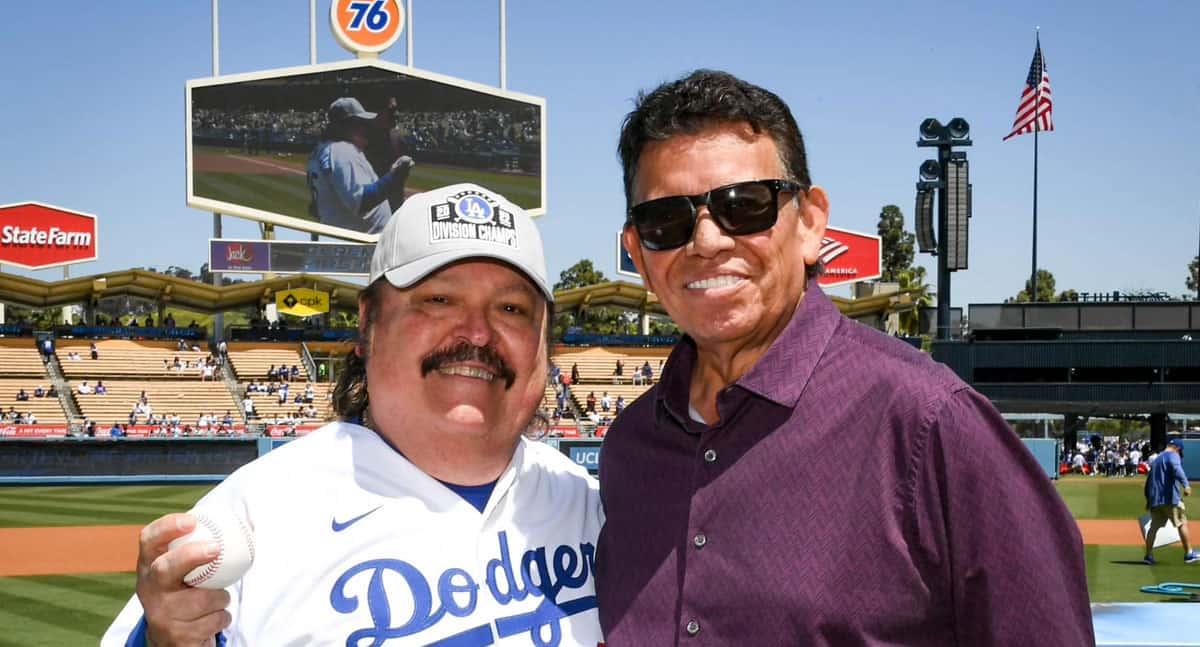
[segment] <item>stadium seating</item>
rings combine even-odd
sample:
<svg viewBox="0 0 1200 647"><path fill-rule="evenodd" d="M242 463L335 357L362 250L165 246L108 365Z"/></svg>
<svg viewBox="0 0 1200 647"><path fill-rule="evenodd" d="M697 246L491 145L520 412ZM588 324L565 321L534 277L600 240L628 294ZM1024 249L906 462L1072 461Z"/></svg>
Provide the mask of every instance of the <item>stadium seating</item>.
<svg viewBox="0 0 1200 647"><path fill-rule="evenodd" d="M47 375L39 353L30 338L3 339L4 344L0 346L0 410L6 413L12 410L22 413L33 413L39 425L62 425L66 423L64 412L57 397L34 397L34 390L40 386L44 389L49 389L51 382ZM29 396L28 401L17 401L16 394L23 389Z"/></svg>
<svg viewBox="0 0 1200 647"><path fill-rule="evenodd" d="M82 414L105 429L114 422L127 423L130 412L139 399L141 392L145 391L149 403L155 416L178 414L184 424L195 425L197 418L203 413L213 414L220 420L228 410L237 422L241 422L239 407L222 381L137 380L115 379L103 379L104 384L108 391L106 395L78 394L78 381L72 381L71 385ZM94 380L88 380L89 385L94 385Z"/></svg>
<svg viewBox="0 0 1200 647"><path fill-rule="evenodd" d="M279 403L277 393L271 394L263 392L250 393L251 398L254 402L256 415L260 418L277 418L284 414L290 413L295 417L299 409L308 405L295 403L294 399L297 394L303 394L306 384L301 382L291 382L289 386L288 403ZM312 383L314 393L312 406L316 408L319 421L332 420L334 416L332 410L329 395L334 385L330 383ZM245 384L240 385L244 390Z"/></svg>
<svg viewBox="0 0 1200 647"><path fill-rule="evenodd" d="M299 345L295 344L237 342L228 344L227 354L236 375L243 384L252 379L260 380L267 379L267 372L270 366L298 366L300 370L300 378L292 382L302 384L311 378L302 359Z"/></svg>
<svg viewBox="0 0 1200 647"><path fill-rule="evenodd" d="M580 379L578 384L571 385L572 394L582 410L588 393L595 392L599 411L599 401L606 390L614 403L618 397L624 397L626 404L631 403L649 388L648 384L633 384L633 374L648 360L653 370L653 378L656 382L661 372L660 361L665 360L670 348L617 348L601 347L579 348L561 346L556 348L552 359L564 375L570 375L572 365L578 365ZM618 360L624 363L624 371L619 384L614 383L613 371Z"/></svg>
<svg viewBox="0 0 1200 647"><path fill-rule="evenodd" d="M0 378L0 410L6 413L12 408L21 413L34 413L38 425L62 425L66 423L64 412L57 397L33 397L34 390L40 385L46 390L50 385L49 379L44 377L14 378ZM17 401L15 395L23 388L30 396L28 401Z"/></svg>
<svg viewBox="0 0 1200 647"><path fill-rule="evenodd" d="M40 355L31 339L19 339L11 341L20 345L6 345L0 346L0 376L4 377L25 376L30 377L46 375Z"/></svg>
<svg viewBox="0 0 1200 647"><path fill-rule="evenodd" d="M116 339L96 340L98 359L90 359L90 345L94 340L60 340L55 351L65 377L70 381L87 380L92 384L96 379L111 378L200 379L201 373L199 366L208 355L207 351L177 350L176 342L164 341L140 341ZM172 364L177 357L182 367L190 364L190 368L175 369ZM75 361L68 358L74 352L80 359Z"/></svg>

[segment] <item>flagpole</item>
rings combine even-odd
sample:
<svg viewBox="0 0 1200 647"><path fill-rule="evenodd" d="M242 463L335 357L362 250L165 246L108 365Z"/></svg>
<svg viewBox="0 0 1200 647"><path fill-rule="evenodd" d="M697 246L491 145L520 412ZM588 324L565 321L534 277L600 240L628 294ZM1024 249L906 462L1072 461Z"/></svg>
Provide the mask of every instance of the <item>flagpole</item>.
<svg viewBox="0 0 1200 647"><path fill-rule="evenodd" d="M1038 302L1037 252L1038 212L1038 133L1040 129L1040 97L1042 81L1042 75L1044 75L1044 61L1039 73L1035 94L1035 118L1033 122L1034 142L1033 214L1032 253L1031 288L1030 302ZM1040 50L1040 36L1037 43ZM1040 32L1040 28L1035 28L1035 32Z"/></svg>

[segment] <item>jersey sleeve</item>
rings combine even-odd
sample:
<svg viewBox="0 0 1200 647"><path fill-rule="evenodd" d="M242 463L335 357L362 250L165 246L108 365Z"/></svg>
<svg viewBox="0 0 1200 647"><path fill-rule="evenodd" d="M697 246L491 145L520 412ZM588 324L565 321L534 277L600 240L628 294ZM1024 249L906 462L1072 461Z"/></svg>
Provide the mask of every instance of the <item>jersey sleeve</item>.
<svg viewBox="0 0 1200 647"><path fill-rule="evenodd" d="M934 530L931 543L938 546L941 577L933 578L948 587L959 644L979 646L1033 644L1069 646L1094 644L1082 541L1078 527L1047 475L1017 435L983 396L970 389L961 389L933 411L916 467L917 474L909 502L920 527Z"/></svg>

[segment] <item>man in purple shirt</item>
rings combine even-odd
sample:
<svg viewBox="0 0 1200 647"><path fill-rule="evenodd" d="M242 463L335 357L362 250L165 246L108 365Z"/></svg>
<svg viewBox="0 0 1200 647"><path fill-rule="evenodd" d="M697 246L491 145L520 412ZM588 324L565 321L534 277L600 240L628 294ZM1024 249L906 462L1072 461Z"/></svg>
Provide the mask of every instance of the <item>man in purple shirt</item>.
<svg viewBox="0 0 1200 647"><path fill-rule="evenodd" d="M597 549L597 591L602 625L608 646L647 645L1094 645L1080 534L1070 514L1033 458L988 401L926 355L844 317L817 286L819 252L828 216L829 198L809 178L802 139L790 110L776 95L723 73L702 70L641 96L624 124L619 145L629 214L623 238L645 282L686 335L672 353L656 385L626 409L607 436L599 472L607 519Z"/></svg>

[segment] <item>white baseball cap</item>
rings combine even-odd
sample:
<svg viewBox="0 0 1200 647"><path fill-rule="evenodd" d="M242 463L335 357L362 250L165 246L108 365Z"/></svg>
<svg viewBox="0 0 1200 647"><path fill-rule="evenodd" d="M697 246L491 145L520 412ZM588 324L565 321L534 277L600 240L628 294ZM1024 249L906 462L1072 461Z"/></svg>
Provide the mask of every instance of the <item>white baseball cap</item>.
<svg viewBox="0 0 1200 647"><path fill-rule="evenodd" d="M469 258L485 258L503 261L525 274L538 288L548 301L553 302L553 292L548 282L544 254L540 235L530 216L522 209L500 195L474 184L462 183L409 196L384 227L372 256L369 280L371 284L383 275L396 288L407 288L449 264Z"/></svg>
<svg viewBox="0 0 1200 647"><path fill-rule="evenodd" d="M331 122L338 122L349 118L374 119L378 114L366 111L362 105L356 98L350 97L344 97L336 100L331 104L328 110L329 118Z"/></svg>

